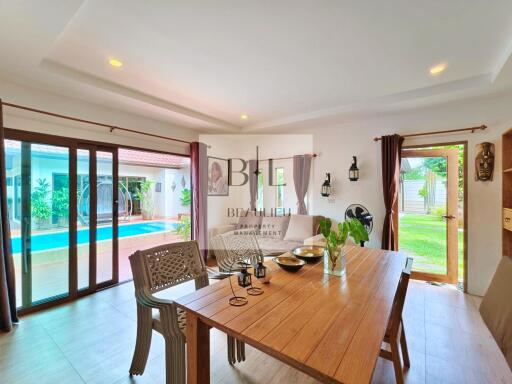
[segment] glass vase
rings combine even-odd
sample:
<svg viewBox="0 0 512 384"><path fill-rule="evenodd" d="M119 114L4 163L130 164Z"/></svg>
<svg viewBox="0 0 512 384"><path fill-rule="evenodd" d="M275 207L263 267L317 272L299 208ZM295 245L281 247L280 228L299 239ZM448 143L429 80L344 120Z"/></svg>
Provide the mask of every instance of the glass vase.
<svg viewBox="0 0 512 384"><path fill-rule="evenodd" d="M345 247L340 245L336 247L326 247L324 251L324 273L336 276L341 276L345 275L346 271L346 252Z"/></svg>

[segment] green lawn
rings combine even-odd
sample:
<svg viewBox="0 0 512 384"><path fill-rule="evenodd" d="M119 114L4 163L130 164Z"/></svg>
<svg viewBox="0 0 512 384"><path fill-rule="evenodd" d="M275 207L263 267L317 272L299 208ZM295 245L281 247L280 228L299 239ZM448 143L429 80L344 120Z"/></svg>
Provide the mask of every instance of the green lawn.
<svg viewBox="0 0 512 384"><path fill-rule="evenodd" d="M446 230L445 221L437 216L416 214L401 214L399 222L399 246L400 250L410 254L415 257L414 265L413 269L433 273L446 273ZM459 280L461 280L463 275L463 231L459 230L458 234L459 240Z"/></svg>

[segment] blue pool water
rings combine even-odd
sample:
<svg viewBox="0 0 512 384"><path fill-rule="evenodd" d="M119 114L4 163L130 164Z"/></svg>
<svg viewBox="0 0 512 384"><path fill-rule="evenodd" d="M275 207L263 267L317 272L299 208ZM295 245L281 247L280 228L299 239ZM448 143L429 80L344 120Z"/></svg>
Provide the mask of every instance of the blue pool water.
<svg viewBox="0 0 512 384"><path fill-rule="evenodd" d="M130 224L119 225L119 238L153 233L158 232L174 230L178 223L173 223L161 221L145 222ZM65 247L69 246L69 232L50 233L31 236L31 248L33 252ZM112 239L112 226L103 226L97 228L97 241L107 240ZM77 245L84 244L89 242L89 229L77 230ZM21 253L21 237L13 237L11 241L13 253Z"/></svg>

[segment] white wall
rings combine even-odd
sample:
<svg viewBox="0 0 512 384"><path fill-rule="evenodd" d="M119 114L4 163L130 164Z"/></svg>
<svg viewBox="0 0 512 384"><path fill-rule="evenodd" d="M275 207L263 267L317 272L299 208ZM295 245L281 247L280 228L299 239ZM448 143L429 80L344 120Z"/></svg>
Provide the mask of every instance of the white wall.
<svg viewBox="0 0 512 384"><path fill-rule="evenodd" d="M0 97L2 101L21 105L56 113L148 132L190 141L197 140L197 133L191 130L117 110L112 109L80 100L62 96L19 84L0 78ZM189 148L187 144L174 143L169 141L123 132L115 131L111 134L108 129L28 112L4 106L3 113L5 127L76 138L158 150L182 154L189 154Z"/></svg>
<svg viewBox="0 0 512 384"><path fill-rule="evenodd" d="M314 191L313 195L314 213L321 214L338 219L343 219L346 207L352 203L360 203L367 207L374 216L374 229L371 235L370 247L380 247L384 209L382 193L381 162L380 143L372 141L374 136L396 133L401 134L468 127L486 124L489 128L483 132L452 135L436 135L414 140L407 139L404 145L439 143L463 140L468 141L468 277L468 289L470 293L482 295L486 290L493 275L501 256L501 135L512 126L512 94L503 94L491 98L454 103L434 108L429 108L378 117L349 124L319 127L314 136L315 151L321 155L314 161ZM475 182L474 175L475 144L488 140L496 145L495 176L493 182ZM318 192L326 171L330 171L334 181L336 191L332 199L322 198ZM358 182L349 182L348 175L352 155L357 155L361 178Z"/></svg>
<svg viewBox="0 0 512 384"><path fill-rule="evenodd" d="M256 146L259 146L259 159L290 157L294 155L310 153L313 151L313 136L309 134L301 135L289 134L287 135L200 135L199 140L209 145L208 156L224 158L241 158L246 161L256 158ZM248 209L250 204L249 183L242 186L229 186L229 196L208 196L208 227L231 223L236 223L237 219L228 216L228 208ZM293 214L297 211L297 200L293 180L293 162L290 158L285 160L277 160L273 161L274 175L274 184L276 183L275 168L280 167L284 168L285 181L286 185L284 189L286 212L289 208ZM276 186L269 186L269 165L268 161L262 161L259 167L263 170L264 182L264 196L263 201L265 210L269 213L276 205ZM238 173L233 173L233 184L240 184L244 178ZM241 165L239 161L234 161L233 169L238 170ZM307 196L308 207L312 207L311 200ZM311 179L311 186L314 178L314 171L312 168ZM244 171L248 174L248 168Z"/></svg>

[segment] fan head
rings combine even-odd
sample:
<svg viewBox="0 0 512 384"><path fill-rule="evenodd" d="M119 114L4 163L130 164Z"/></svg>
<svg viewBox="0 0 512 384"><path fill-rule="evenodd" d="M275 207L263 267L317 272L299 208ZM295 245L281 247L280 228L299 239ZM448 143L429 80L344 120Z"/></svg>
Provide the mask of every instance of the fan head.
<svg viewBox="0 0 512 384"><path fill-rule="evenodd" d="M352 204L345 210L345 220L356 218L364 225L368 233L371 233L373 226L373 217L365 207L360 204Z"/></svg>

